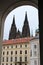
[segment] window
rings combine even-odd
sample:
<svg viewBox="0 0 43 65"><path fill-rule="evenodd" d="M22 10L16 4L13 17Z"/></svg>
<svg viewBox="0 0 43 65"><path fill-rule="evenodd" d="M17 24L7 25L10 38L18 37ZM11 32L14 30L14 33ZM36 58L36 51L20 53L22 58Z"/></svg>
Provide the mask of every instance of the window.
<svg viewBox="0 0 43 65"><path fill-rule="evenodd" d="M25 65L27 65L26 63Z"/></svg>
<svg viewBox="0 0 43 65"><path fill-rule="evenodd" d="M9 64L12 65L12 64L13 63Z"/></svg>
<svg viewBox="0 0 43 65"><path fill-rule="evenodd" d="M17 54L17 51L15 51L15 54Z"/></svg>
<svg viewBox="0 0 43 65"><path fill-rule="evenodd" d="M16 62L15 65L17 65Z"/></svg>
<svg viewBox="0 0 43 65"><path fill-rule="evenodd" d="M35 59L34 64L35 65L37 65L37 61Z"/></svg>
<svg viewBox="0 0 43 65"><path fill-rule="evenodd" d="M4 65L4 63L1 64Z"/></svg>
<svg viewBox="0 0 43 65"><path fill-rule="evenodd" d="M37 47L35 44L34 46L35 50Z"/></svg>
<svg viewBox="0 0 43 65"><path fill-rule="evenodd" d="M27 45L24 46L27 47Z"/></svg>
<svg viewBox="0 0 43 65"><path fill-rule="evenodd" d="M2 48L5 49L5 46Z"/></svg>
<svg viewBox="0 0 43 65"><path fill-rule="evenodd" d="M17 49L17 44L16 47Z"/></svg>
<svg viewBox="0 0 43 65"><path fill-rule="evenodd" d="M27 57L25 57L25 61L27 61Z"/></svg>
<svg viewBox="0 0 43 65"><path fill-rule="evenodd" d="M13 46L10 47L13 48Z"/></svg>
<svg viewBox="0 0 43 65"><path fill-rule="evenodd" d="M5 52L3 52L3 55L5 55Z"/></svg>
<svg viewBox="0 0 43 65"><path fill-rule="evenodd" d="M7 52L7 56L9 54L8 50Z"/></svg>
<svg viewBox="0 0 43 65"><path fill-rule="evenodd" d="M2 61L3 63L4 61L4 56Z"/></svg>
<svg viewBox="0 0 43 65"><path fill-rule="evenodd" d="M8 62L8 57L6 57L6 62Z"/></svg>
<svg viewBox="0 0 43 65"><path fill-rule="evenodd" d="M8 63L5 64L8 65Z"/></svg>
<svg viewBox="0 0 43 65"><path fill-rule="evenodd" d="M22 54L22 51L20 49L20 54Z"/></svg>
<svg viewBox="0 0 43 65"><path fill-rule="evenodd" d="M10 60L11 60L12 63L13 59L12 56Z"/></svg>
<svg viewBox="0 0 43 65"><path fill-rule="evenodd" d="M27 50L25 50L25 54L27 54Z"/></svg>
<svg viewBox="0 0 43 65"><path fill-rule="evenodd" d="M20 49L22 46L23 45L20 45Z"/></svg>
<svg viewBox="0 0 43 65"><path fill-rule="evenodd" d="M30 52L30 56L32 56L32 49Z"/></svg>
<svg viewBox="0 0 43 65"><path fill-rule="evenodd" d="M22 61L22 57L20 57L20 61Z"/></svg>
<svg viewBox="0 0 43 65"><path fill-rule="evenodd" d="M37 52L35 50L34 52L34 56L37 56Z"/></svg>
<svg viewBox="0 0 43 65"><path fill-rule="evenodd" d="M15 57L15 61L17 61L17 57Z"/></svg>
<svg viewBox="0 0 43 65"><path fill-rule="evenodd" d="M19 64L22 65L22 63Z"/></svg>
<svg viewBox="0 0 43 65"><path fill-rule="evenodd" d="M13 51L11 51L11 56L13 53Z"/></svg>

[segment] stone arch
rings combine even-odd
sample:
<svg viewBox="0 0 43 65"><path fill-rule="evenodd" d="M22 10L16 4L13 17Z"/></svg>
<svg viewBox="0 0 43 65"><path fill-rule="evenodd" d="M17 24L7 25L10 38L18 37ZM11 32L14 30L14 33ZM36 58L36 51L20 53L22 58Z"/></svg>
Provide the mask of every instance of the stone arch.
<svg viewBox="0 0 43 65"><path fill-rule="evenodd" d="M3 29L1 30L4 30L4 24L6 17L9 13L10 12L14 9L20 6L24 5L28 5L33 6L38 9L38 5L31 1L28 1L24 0L26 1L21 1L14 4L14 3L9 6L4 12L1 18L1 19L3 23L3 28L2 26ZM3 33L2 32L2 34L3 34Z"/></svg>
<svg viewBox="0 0 43 65"><path fill-rule="evenodd" d="M13 4L11 3L11 5L9 6L4 11L1 17L1 21L2 23L0 28L1 28L1 33L0 33L0 41L2 41L2 38L3 38L3 31L4 31L4 22L5 22L6 17L9 14L9 12L16 8L15 8L23 5L30 5L36 7L38 9L38 3L37 0L32 0L32 1L31 0L23 0L21 1L21 0L19 0L18 2L14 3ZM1 64L1 51L0 51L0 64ZM0 44L0 50L1 50L2 44ZM2 43L0 42L0 43Z"/></svg>

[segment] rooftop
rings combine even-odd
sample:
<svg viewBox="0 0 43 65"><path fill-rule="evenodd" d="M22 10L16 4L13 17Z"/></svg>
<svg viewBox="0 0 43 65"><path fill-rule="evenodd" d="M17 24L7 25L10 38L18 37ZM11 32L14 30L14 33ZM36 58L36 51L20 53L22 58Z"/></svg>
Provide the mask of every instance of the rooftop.
<svg viewBox="0 0 43 65"><path fill-rule="evenodd" d="M4 40L3 43L4 45L8 44L7 45L13 44L24 43L29 42L32 38L33 40L33 37L29 38L31 37L24 37L26 38L22 38L14 39L8 40Z"/></svg>

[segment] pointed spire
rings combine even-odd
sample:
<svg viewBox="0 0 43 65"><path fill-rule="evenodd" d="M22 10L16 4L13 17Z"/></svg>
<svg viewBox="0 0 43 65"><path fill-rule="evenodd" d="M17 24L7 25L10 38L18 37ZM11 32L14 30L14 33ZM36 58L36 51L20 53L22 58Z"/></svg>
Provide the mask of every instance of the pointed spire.
<svg viewBox="0 0 43 65"><path fill-rule="evenodd" d="M13 16L13 21L12 25L15 25L15 16Z"/></svg>
<svg viewBox="0 0 43 65"><path fill-rule="evenodd" d="M26 22L28 20L27 17L27 12L26 10L25 17Z"/></svg>
<svg viewBox="0 0 43 65"><path fill-rule="evenodd" d="M25 17L24 24L22 30L22 36L25 37L30 36L30 30L28 20L27 16L27 12L25 13Z"/></svg>
<svg viewBox="0 0 43 65"><path fill-rule="evenodd" d="M27 11L25 13L25 20L24 24L27 23L28 25L28 22ZM26 21L27 21L27 22L26 23Z"/></svg>
<svg viewBox="0 0 43 65"><path fill-rule="evenodd" d="M17 30L15 23L15 17L13 17L13 23L12 23L9 35L9 39L15 39L16 38L16 34Z"/></svg>

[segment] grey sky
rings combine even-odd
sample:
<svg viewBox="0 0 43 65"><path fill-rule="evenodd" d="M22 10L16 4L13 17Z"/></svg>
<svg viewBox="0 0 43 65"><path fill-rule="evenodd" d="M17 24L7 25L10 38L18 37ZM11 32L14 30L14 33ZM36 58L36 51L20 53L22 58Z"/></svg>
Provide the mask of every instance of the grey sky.
<svg viewBox="0 0 43 65"><path fill-rule="evenodd" d="M39 22L38 19L38 10L34 7L27 5L25 6L21 6L16 8L12 11L10 12L6 18L4 28L4 32L3 39L8 39L9 33L11 26L11 25L13 21L13 17L15 14L15 23L18 31L18 28L21 32L22 30L22 29L25 17L25 13L27 10L27 14L29 23L30 29L30 33L31 33L33 29L33 35L35 35L35 31L38 27Z"/></svg>

